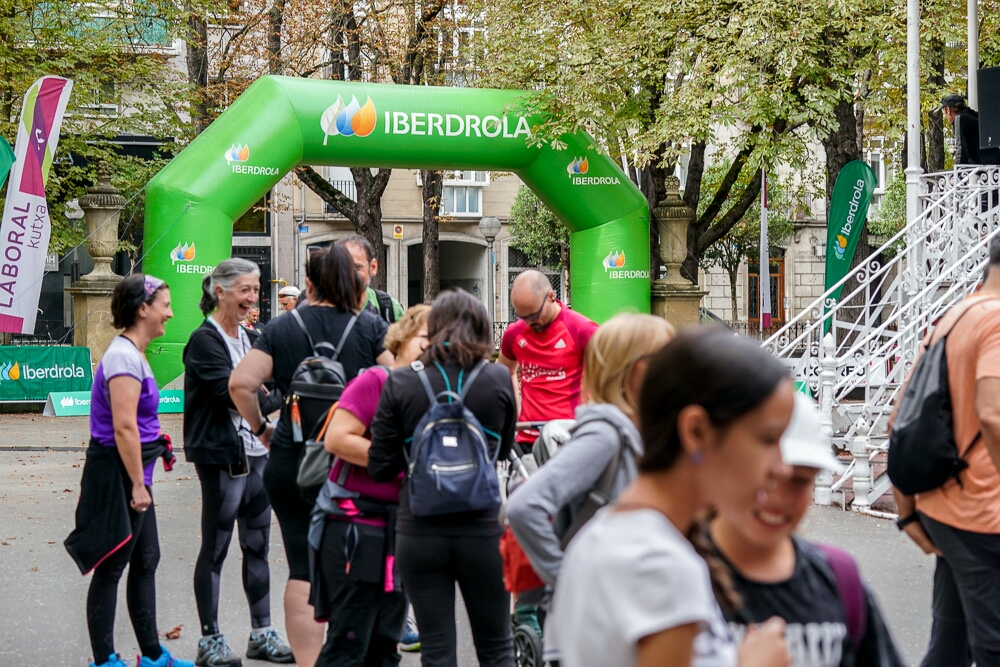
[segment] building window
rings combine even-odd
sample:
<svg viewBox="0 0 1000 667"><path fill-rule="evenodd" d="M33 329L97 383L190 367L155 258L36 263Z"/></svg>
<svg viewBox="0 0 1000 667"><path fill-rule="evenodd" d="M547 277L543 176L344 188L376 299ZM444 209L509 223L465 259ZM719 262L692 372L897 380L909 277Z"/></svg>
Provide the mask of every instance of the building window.
<svg viewBox="0 0 1000 667"><path fill-rule="evenodd" d="M785 295L784 290L784 278L785 262L784 257L771 257L770 261L769 282L771 299L772 329L776 329L784 324L785 311L784 304ZM748 264L747 312L751 331L758 330L760 319L760 279L759 262L755 261Z"/></svg>
<svg viewBox="0 0 1000 667"><path fill-rule="evenodd" d="M458 171L456 172L448 172L445 177L442 194L441 214L455 216L479 216L482 212L482 189L489 184L489 172L483 171Z"/></svg>

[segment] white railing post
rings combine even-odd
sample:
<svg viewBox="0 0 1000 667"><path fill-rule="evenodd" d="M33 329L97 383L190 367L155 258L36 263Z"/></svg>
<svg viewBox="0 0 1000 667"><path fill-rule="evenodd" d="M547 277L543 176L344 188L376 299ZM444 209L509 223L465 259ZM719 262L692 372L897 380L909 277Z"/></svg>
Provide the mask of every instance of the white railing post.
<svg viewBox="0 0 1000 667"><path fill-rule="evenodd" d="M821 354L821 370L819 383L820 435L822 441L832 447L833 424L832 417L837 361L835 355L835 346L833 334L828 332L822 339ZM829 506L832 502L832 492L833 476L832 472L823 470L817 476L814 494L814 503Z"/></svg>
<svg viewBox="0 0 1000 667"><path fill-rule="evenodd" d="M869 494L872 486L869 444L869 426L864 417L860 417L856 423L855 427L857 435L851 441L850 449L855 462L852 485L854 496L851 509L856 512L865 512L870 509Z"/></svg>

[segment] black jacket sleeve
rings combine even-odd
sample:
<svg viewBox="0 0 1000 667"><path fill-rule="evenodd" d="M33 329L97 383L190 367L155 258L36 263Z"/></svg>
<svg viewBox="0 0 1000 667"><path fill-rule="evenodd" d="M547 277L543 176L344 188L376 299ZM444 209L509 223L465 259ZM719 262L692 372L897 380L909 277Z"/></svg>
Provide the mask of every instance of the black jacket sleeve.
<svg viewBox="0 0 1000 667"><path fill-rule="evenodd" d="M227 409L236 409L229 393L229 380L232 370L232 365L228 350L218 333L201 328L194 333L186 349L185 372L192 375L192 380L198 383L204 390L203 397L209 395L216 401L223 404Z"/></svg>
<svg viewBox="0 0 1000 667"><path fill-rule="evenodd" d="M405 470L406 464L403 449L407 444L402 422L402 411L399 399L396 395L393 374L390 374L383 388L374 418L370 426L372 444L369 450L368 472L376 482L386 482L395 479L401 471Z"/></svg>

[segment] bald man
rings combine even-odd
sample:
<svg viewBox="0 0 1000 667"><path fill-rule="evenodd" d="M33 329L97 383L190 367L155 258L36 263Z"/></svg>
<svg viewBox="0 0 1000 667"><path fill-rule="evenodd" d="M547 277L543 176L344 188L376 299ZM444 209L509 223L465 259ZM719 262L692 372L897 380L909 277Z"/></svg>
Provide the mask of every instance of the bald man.
<svg viewBox="0 0 1000 667"><path fill-rule="evenodd" d="M518 372L520 368L519 421L548 421L554 419L572 419L579 404L584 350L598 325L582 315L570 310L557 300L547 276L537 270L526 270L516 277L511 288L511 301L518 320L507 328L503 337L498 361L509 368L514 384L518 388ZM517 441L531 445L538 436L538 431L524 431L517 434Z"/></svg>

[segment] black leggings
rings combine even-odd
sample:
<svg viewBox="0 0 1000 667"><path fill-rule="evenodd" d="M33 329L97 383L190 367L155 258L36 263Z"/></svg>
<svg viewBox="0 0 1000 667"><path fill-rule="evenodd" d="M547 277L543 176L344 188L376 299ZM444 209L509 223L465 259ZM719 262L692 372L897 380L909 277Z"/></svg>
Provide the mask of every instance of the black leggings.
<svg viewBox="0 0 1000 667"><path fill-rule="evenodd" d="M114 652L114 629L119 582L127 564L129 568L126 586L126 598L130 618L142 653L155 660L160 654L160 645L157 633L155 595L155 573L160 557L155 507L152 502L146 512L139 512L129 509L132 533L132 538L95 568L87 596L87 619L94 659L97 664L104 663Z"/></svg>
<svg viewBox="0 0 1000 667"><path fill-rule="evenodd" d="M462 536L413 535L396 532L396 556L405 591L413 606L416 623L420 631L422 667L457 667L455 613L455 583L459 586L467 610L479 664L483 667L515 667L511 628L509 595L503 585L501 557L499 551L499 536Z"/></svg>
<svg viewBox="0 0 1000 667"><path fill-rule="evenodd" d="M202 488L201 545L194 571L194 590L203 636L218 634L218 610L221 572L233 534L234 524L238 525L240 546L243 554L242 569L243 587L248 600L253 629L265 628L271 625L270 610L268 553L271 511L263 485L263 473L267 456L248 457L249 475L231 478L227 466L194 464Z"/></svg>

